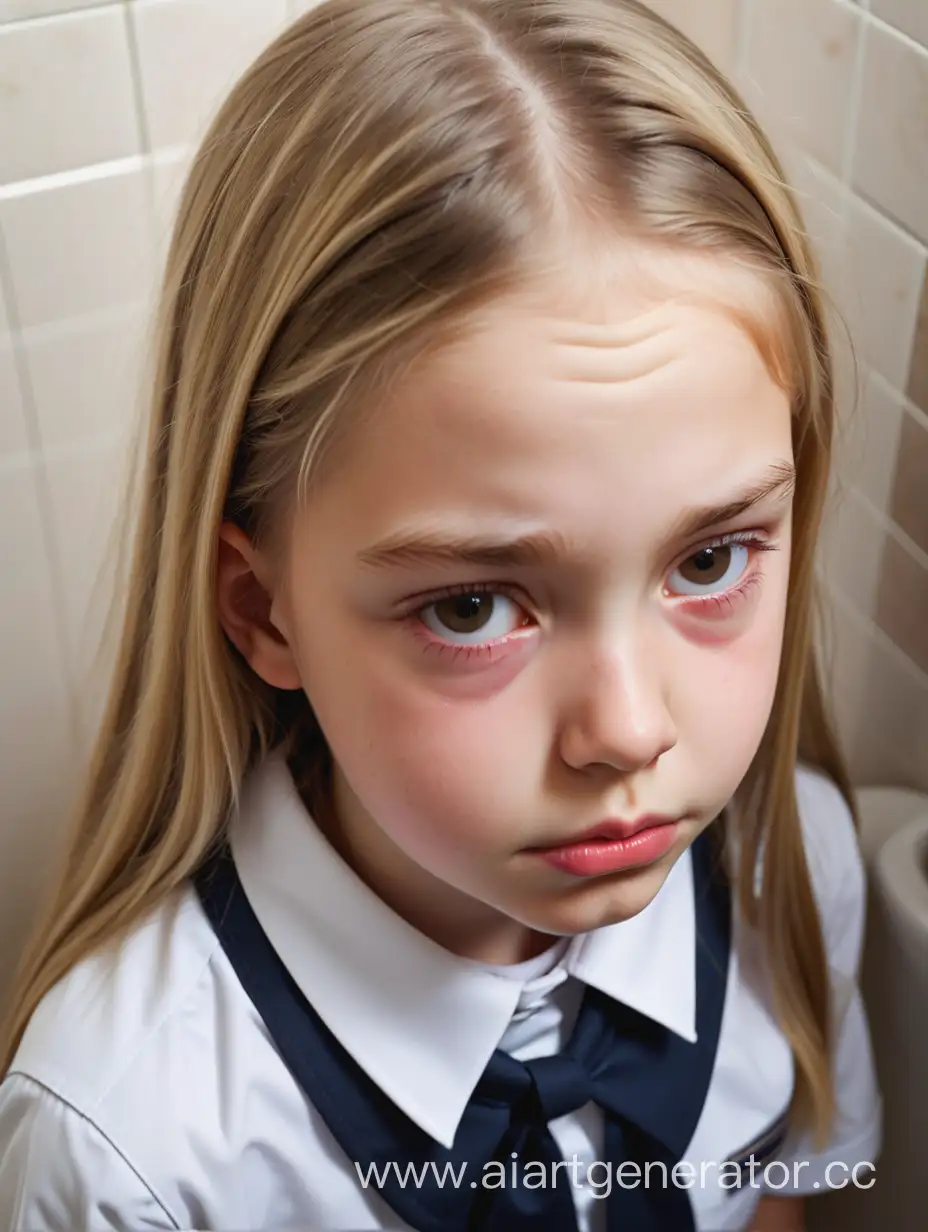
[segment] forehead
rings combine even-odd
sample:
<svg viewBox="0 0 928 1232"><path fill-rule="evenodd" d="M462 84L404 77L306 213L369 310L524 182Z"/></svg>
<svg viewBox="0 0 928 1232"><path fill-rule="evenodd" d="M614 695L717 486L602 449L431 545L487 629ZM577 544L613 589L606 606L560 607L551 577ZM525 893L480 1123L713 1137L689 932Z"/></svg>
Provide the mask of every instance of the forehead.
<svg viewBox="0 0 928 1232"><path fill-rule="evenodd" d="M379 534L378 520L402 522L441 512L471 520L486 516L554 526L590 538L602 521L636 523L639 532L670 519L685 505L705 502L756 476L773 460L791 457L789 398L769 372L741 315L760 318L766 309L763 286L736 269L656 266L641 261L610 278L565 268L472 314L453 340L420 359L392 389L388 398L349 440L336 488L353 494L351 513Z"/></svg>

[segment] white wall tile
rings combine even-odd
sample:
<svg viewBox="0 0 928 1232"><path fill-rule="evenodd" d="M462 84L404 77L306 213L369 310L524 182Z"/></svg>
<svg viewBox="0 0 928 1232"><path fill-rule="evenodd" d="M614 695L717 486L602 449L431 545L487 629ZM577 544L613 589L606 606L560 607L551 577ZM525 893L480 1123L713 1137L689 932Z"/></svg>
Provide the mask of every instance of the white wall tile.
<svg viewBox="0 0 928 1232"><path fill-rule="evenodd" d="M740 0L699 0L698 4L690 0L646 0L648 6L676 26L699 46L719 68L728 72L734 67L737 26Z"/></svg>
<svg viewBox="0 0 928 1232"><path fill-rule="evenodd" d="M52 523L59 556L65 600L64 617L70 674L77 684L77 701L82 719L95 718L102 698L98 691L101 675L96 669L100 640L113 591L115 555L124 525L121 503L125 486L126 442L115 442L92 450L66 451L49 455L46 465Z"/></svg>
<svg viewBox="0 0 928 1232"><path fill-rule="evenodd" d="M113 0L0 0L0 24L25 19L68 12L76 10L99 7Z"/></svg>
<svg viewBox="0 0 928 1232"><path fill-rule="evenodd" d="M194 151L189 147L175 147L155 155L152 161L155 245L157 258L161 263L165 259L172 235L174 221L181 194L190 166Z"/></svg>
<svg viewBox="0 0 928 1232"><path fill-rule="evenodd" d="M285 26L288 16L285 0L164 0L134 0L130 14L135 24L145 106L152 149L196 142L214 112L233 84L264 46Z"/></svg>
<svg viewBox="0 0 928 1232"><path fill-rule="evenodd" d="M928 732L924 719L928 709L928 691L923 677L901 653L881 639L875 643L869 658L857 746L851 750L857 783L907 786L915 790L928 791Z"/></svg>
<svg viewBox="0 0 928 1232"><path fill-rule="evenodd" d="M29 444L12 342L8 335L0 334L0 457L23 453L28 449Z"/></svg>
<svg viewBox="0 0 928 1232"><path fill-rule="evenodd" d="M836 599L833 592L824 589L822 593L823 630L817 642L821 665L823 686L844 750L849 751L855 747L859 729L872 642L872 624Z"/></svg>
<svg viewBox="0 0 928 1232"><path fill-rule="evenodd" d="M120 305L150 299L152 290L150 203L147 178L141 167L124 172L0 200L0 229L5 239L23 329Z"/></svg>
<svg viewBox="0 0 928 1232"><path fill-rule="evenodd" d="M862 193L892 215L928 244L928 54L889 30L871 23L866 32L861 111L853 168L853 182Z"/></svg>
<svg viewBox="0 0 928 1232"><path fill-rule="evenodd" d="M925 248L885 217L852 194L848 202L846 224L846 255L845 304L855 341L861 355L899 389L905 388L908 379L913 342L926 266Z"/></svg>
<svg viewBox="0 0 928 1232"><path fill-rule="evenodd" d="M0 81L2 88L0 111L0 183L9 183L119 158L139 151L139 136L131 75L126 20L122 7L111 5L101 9L69 14L56 19L0 26Z"/></svg>
<svg viewBox="0 0 928 1232"><path fill-rule="evenodd" d="M870 8L873 13L896 26L901 30L928 46L928 3L924 0L870 0Z"/></svg>
<svg viewBox="0 0 928 1232"><path fill-rule="evenodd" d="M787 175L794 189L803 217L808 235L812 242L821 270L822 279L829 295L837 297L844 284L845 272L845 255L844 234L848 192L840 178L828 171L791 143L783 152Z"/></svg>
<svg viewBox="0 0 928 1232"><path fill-rule="evenodd" d="M0 458L27 451L29 443L16 360L13 349L13 340L10 334L2 295L0 295Z"/></svg>
<svg viewBox="0 0 928 1232"><path fill-rule="evenodd" d="M740 67L740 82L748 102L757 110L760 119L771 127L775 141L794 140L832 170L841 171L851 114L851 98L861 21L859 12L838 0L754 0L747 11L743 61Z"/></svg>
<svg viewBox="0 0 928 1232"><path fill-rule="evenodd" d="M70 725L68 686L54 619L55 598L40 517L37 485L38 473L34 465L5 466L0 459L0 677L3 701L0 707L0 781L3 789L2 822L0 826L0 988L4 987L19 953L16 948L33 918L35 897L46 887L46 870L52 865L52 846L61 834L63 817L74 783L74 750Z"/></svg>
<svg viewBox="0 0 928 1232"><path fill-rule="evenodd" d="M862 616L872 619L875 612L882 567L885 533L864 501L851 489L846 489L827 511L821 542L822 571L829 585L838 590Z"/></svg>
<svg viewBox="0 0 928 1232"><path fill-rule="evenodd" d="M48 328L26 337L23 347L33 393L40 438L45 449L56 449L96 437L122 435L138 422L142 395L141 368L150 334L150 314L144 308L127 308L98 318L70 323L66 329Z"/></svg>
<svg viewBox="0 0 928 1232"><path fill-rule="evenodd" d="M852 484L860 490L882 511L888 511L895 477L895 471L903 420L903 397L875 372L863 371L857 406L843 417L838 436L835 459L840 481L845 484Z"/></svg>

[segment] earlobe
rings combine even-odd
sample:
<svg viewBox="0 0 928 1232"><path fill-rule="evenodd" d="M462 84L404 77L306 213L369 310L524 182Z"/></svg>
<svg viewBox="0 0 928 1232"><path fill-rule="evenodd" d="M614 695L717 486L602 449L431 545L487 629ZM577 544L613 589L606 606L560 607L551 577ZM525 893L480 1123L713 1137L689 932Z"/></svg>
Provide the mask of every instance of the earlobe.
<svg viewBox="0 0 928 1232"><path fill-rule="evenodd" d="M232 523L223 523L219 533L217 576L217 611L223 630L257 675L274 687L287 690L299 689L303 686L287 635L273 618L275 599L271 589L270 570L246 533Z"/></svg>

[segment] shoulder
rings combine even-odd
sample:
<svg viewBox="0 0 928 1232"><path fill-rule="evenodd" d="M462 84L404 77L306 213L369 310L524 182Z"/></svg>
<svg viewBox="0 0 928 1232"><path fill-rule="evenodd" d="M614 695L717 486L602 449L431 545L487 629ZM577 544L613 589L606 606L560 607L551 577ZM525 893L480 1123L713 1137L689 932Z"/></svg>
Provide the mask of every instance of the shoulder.
<svg viewBox="0 0 928 1232"><path fill-rule="evenodd" d="M144 1181L121 1152L95 1126L64 1101L29 1078L17 1073L8 1077L0 1087L0 1224L10 1232L56 1232L63 1228L90 1228L116 1217L126 1222L120 1226L172 1229L178 1226L156 1194Z"/></svg>
<svg viewBox="0 0 928 1232"><path fill-rule="evenodd" d="M202 994L218 944L192 892L185 889L174 894L124 937L76 964L45 996L31 1018L9 1072L31 1078L90 1116L127 1077L146 1049L153 1047L159 1035L183 1014L190 999Z"/></svg>
<svg viewBox="0 0 928 1232"><path fill-rule="evenodd" d="M226 968L220 947L191 887L184 887L123 938L74 966L45 996L32 1017L0 1091L0 1191L20 1193L14 1210L44 1209L51 1202L82 1210L83 1193L113 1201L116 1210L125 1199L134 1227L145 1222L134 1217L148 1202L164 1221L166 1209L182 1209L182 1198L170 1186L185 1152L183 1131L210 1118L221 1100L217 1087L216 1040L236 1035L233 1018L248 1013L243 993ZM145 1227L177 1226L152 1219Z"/></svg>
<svg viewBox="0 0 928 1232"><path fill-rule="evenodd" d="M864 865L852 812L838 786L822 772L800 764L796 773L796 798L806 857L813 889L818 907L831 966L852 975L858 961L866 908L866 883Z"/></svg>

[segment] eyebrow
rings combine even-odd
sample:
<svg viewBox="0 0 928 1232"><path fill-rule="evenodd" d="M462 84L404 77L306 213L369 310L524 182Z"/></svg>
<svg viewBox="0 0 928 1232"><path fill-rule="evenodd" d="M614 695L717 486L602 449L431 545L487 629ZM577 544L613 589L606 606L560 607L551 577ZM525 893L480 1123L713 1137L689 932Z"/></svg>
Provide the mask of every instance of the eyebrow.
<svg viewBox="0 0 928 1232"><path fill-rule="evenodd" d="M513 539L488 536L463 537L437 532L399 532L358 553L358 562L363 566L375 569L402 567L469 564L491 568L521 568L546 566L572 555L571 546L564 536L554 532L537 532ZM783 501L794 491L796 478L793 463L781 461L775 463L755 482L735 493L723 503L688 509L683 513L667 536L669 542L685 539L740 517L768 498L776 496Z"/></svg>

